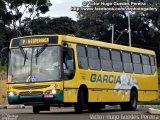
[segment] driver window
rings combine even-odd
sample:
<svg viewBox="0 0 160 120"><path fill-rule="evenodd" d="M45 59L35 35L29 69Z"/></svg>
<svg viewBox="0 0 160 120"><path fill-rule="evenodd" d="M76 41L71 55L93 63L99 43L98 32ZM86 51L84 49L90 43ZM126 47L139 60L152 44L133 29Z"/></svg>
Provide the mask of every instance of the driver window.
<svg viewBox="0 0 160 120"><path fill-rule="evenodd" d="M74 56L74 54L73 49L69 48L64 48L63 51L63 64L64 76L63 74L65 80L66 79L72 79L74 77L75 71Z"/></svg>

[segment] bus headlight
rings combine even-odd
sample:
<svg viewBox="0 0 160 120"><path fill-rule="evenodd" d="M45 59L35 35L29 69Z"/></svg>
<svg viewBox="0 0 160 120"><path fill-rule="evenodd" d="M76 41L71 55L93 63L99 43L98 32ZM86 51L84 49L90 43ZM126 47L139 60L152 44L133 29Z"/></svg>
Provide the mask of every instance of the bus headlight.
<svg viewBox="0 0 160 120"><path fill-rule="evenodd" d="M60 89L56 89L54 90L48 90L44 93L47 94L58 94L60 91Z"/></svg>
<svg viewBox="0 0 160 120"><path fill-rule="evenodd" d="M56 94L56 90L52 90L51 92L52 94Z"/></svg>
<svg viewBox="0 0 160 120"><path fill-rule="evenodd" d="M14 92L10 92L9 91L8 96L15 96L18 95Z"/></svg>

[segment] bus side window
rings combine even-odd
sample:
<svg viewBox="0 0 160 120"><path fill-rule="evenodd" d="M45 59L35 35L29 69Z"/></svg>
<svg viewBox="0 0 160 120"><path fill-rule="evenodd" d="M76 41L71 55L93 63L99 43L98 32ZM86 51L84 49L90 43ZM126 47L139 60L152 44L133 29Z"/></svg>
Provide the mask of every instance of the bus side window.
<svg viewBox="0 0 160 120"><path fill-rule="evenodd" d="M156 70L155 63L155 57L154 56L150 56L150 62L152 73L153 74L154 74Z"/></svg>
<svg viewBox="0 0 160 120"><path fill-rule="evenodd" d="M100 50L100 54L101 66L102 70L107 71L112 71L112 63L110 54L110 50L109 49L105 49L101 48Z"/></svg>
<svg viewBox="0 0 160 120"><path fill-rule="evenodd" d="M129 52L122 52L122 59L124 68L124 72L129 73L133 73L133 66L131 57L131 53Z"/></svg>
<svg viewBox="0 0 160 120"><path fill-rule="evenodd" d="M100 70L100 62L98 48L89 46L87 48L88 61L89 63L89 68L92 70Z"/></svg>
<svg viewBox="0 0 160 120"><path fill-rule="evenodd" d="M121 57L121 52L117 50L112 50L111 53L112 62L114 71L117 72L123 72L123 69Z"/></svg>
<svg viewBox="0 0 160 120"><path fill-rule="evenodd" d="M79 68L84 69L88 69L88 61L87 56L86 47L83 45L77 45L77 50L78 58L78 62Z"/></svg>
<svg viewBox="0 0 160 120"><path fill-rule="evenodd" d="M141 59L140 54L134 53L133 52L132 57L133 63L134 73L138 74L142 74L143 73Z"/></svg>
<svg viewBox="0 0 160 120"><path fill-rule="evenodd" d="M74 55L73 49L69 48L64 48L63 51L63 63L64 75L64 79L72 79L74 77L75 71Z"/></svg>
<svg viewBox="0 0 160 120"><path fill-rule="evenodd" d="M147 55L142 55L142 61L144 74L149 75L152 73L150 64L149 60L149 56Z"/></svg>

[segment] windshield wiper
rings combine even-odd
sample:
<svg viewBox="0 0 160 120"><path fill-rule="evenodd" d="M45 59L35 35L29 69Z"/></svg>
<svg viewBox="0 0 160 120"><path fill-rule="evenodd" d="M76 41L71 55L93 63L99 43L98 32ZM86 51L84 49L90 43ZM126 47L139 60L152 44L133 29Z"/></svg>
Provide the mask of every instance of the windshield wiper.
<svg viewBox="0 0 160 120"><path fill-rule="evenodd" d="M37 52L35 56L36 58L36 63L37 65L37 61L40 54L45 50L48 45L47 44L43 44L45 45L39 50L37 50Z"/></svg>
<svg viewBox="0 0 160 120"><path fill-rule="evenodd" d="M19 47L22 54L24 58L24 66L27 58L28 59L27 55L27 51L25 52L23 48L24 47L19 46L21 47Z"/></svg>

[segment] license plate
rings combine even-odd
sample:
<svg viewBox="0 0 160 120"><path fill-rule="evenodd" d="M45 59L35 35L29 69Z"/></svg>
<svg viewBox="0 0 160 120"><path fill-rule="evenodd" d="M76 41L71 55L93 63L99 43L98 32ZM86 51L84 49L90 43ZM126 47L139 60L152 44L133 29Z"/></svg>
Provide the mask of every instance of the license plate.
<svg viewBox="0 0 160 120"><path fill-rule="evenodd" d="M53 98L53 94L46 94L45 93L44 98Z"/></svg>

